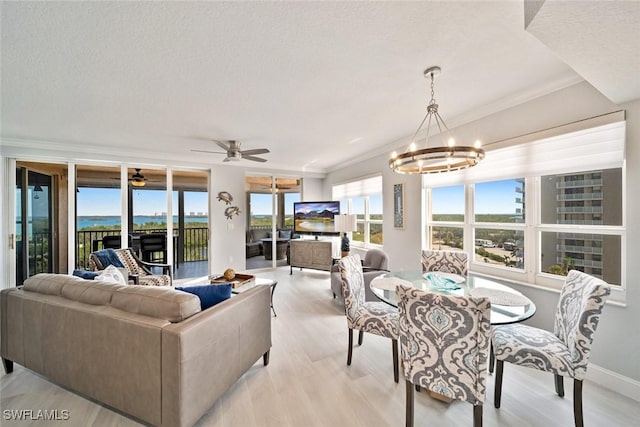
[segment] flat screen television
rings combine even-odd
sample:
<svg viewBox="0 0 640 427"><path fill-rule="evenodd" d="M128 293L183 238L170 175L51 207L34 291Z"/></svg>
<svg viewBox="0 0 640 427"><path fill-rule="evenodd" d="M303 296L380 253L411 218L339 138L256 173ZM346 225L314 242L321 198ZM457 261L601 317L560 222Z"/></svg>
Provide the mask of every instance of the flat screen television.
<svg viewBox="0 0 640 427"><path fill-rule="evenodd" d="M317 236L322 235L339 235L335 228L335 216L340 214L340 201L321 201L319 202L294 202L294 232L300 234L309 234Z"/></svg>

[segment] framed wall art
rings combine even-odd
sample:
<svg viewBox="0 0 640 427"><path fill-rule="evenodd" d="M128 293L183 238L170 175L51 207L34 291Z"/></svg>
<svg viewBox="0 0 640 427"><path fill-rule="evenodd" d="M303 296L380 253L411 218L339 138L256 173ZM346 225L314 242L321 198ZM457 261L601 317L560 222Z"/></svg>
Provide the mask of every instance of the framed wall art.
<svg viewBox="0 0 640 427"><path fill-rule="evenodd" d="M393 188L394 224L394 228L404 229L405 216L404 201L404 184L400 183L401 184L394 184Z"/></svg>

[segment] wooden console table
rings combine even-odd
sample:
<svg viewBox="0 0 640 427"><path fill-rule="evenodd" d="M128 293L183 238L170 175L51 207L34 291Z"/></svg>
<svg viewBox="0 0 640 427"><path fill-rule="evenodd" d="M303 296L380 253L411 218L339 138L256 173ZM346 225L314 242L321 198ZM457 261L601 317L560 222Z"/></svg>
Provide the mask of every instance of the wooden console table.
<svg viewBox="0 0 640 427"><path fill-rule="evenodd" d="M330 271L332 263L332 254L333 242L325 240L292 240L289 242L290 248L290 274L292 274L294 267L315 269L320 270Z"/></svg>

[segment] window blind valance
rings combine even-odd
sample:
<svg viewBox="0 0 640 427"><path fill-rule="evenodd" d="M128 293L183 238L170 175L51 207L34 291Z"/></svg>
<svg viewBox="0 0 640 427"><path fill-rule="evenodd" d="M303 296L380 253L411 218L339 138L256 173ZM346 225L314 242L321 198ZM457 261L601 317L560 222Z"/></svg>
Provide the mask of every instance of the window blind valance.
<svg viewBox="0 0 640 427"><path fill-rule="evenodd" d="M622 167L624 158L626 122L621 121L520 144L487 151L485 159L475 167L455 172L423 176L423 187L436 187L523 177L570 173L575 172Z"/></svg>
<svg viewBox="0 0 640 427"><path fill-rule="evenodd" d="M346 198L361 197L376 194L382 194L382 175L371 177L332 186L332 196L333 200L340 200Z"/></svg>

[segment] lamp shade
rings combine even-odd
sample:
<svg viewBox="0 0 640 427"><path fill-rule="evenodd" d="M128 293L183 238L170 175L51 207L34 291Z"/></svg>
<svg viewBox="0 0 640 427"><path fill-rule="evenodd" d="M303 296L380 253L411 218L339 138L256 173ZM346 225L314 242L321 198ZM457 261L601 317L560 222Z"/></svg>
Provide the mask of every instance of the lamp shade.
<svg viewBox="0 0 640 427"><path fill-rule="evenodd" d="M341 215L337 215L334 217L335 223L335 230L339 232L351 232L357 230L356 214L343 214Z"/></svg>

